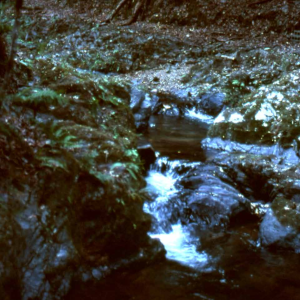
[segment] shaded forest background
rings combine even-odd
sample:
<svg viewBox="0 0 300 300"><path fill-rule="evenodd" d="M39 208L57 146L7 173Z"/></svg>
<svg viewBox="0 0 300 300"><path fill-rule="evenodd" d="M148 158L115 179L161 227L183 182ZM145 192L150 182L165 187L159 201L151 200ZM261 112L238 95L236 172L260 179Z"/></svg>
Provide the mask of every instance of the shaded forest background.
<svg viewBox="0 0 300 300"><path fill-rule="evenodd" d="M139 1L143 3L141 11L139 16L139 20L146 20L152 22L157 22L184 26L191 25L203 27L212 25L217 26L221 26L225 30L231 30L235 31L239 26L245 29L254 28L258 30L262 33L269 31L282 32L299 27L299 1L291 0L287 1L271 0L194 0L187 1L181 0L128 0L117 17L120 19L128 18ZM82 11L89 11L95 14L99 14L98 17L102 17L117 6L122 0L106 1L91 1L87 2L78 0L76 1L67 1L65 6L75 7Z"/></svg>
<svg viewBox="0 0 300 300"><path fill-rule="evenodd" d="M32 20L32 24L39 23L39 27L43 26L44 7L50 9L53 14L57 14L67 19L70 25L79 21L87 20L99 25L105 25L107 20L120 25L135 22L145 21L149 24L154 24L159 27L168 26L168 28L161 28L171 34L190 40L200 44L218 41L222 43L226 40L243 41L248 40L249 46L253 41L258 47L260 43L270 42L276 45L290 42L295 30L300 29L300 23L299 19L300 11L299 1L293 0L286 1L274 0L193 0L186 1L180 0L126 0L119 11L115 11L119 4L124 2L124 0L83 1L79 0L71 1L67 0L63 1L53 0L43 2L32 0L23 2L23 12L30 10L36 21ZM0 76L3 77L8 59L8 48L6 36L12 31L12 26L2 22L0 28ZM53 24L53 30L60 32L67 30L66 23L59 20ZM191 27L201 29L201 32L194 32L190 29L188 34L180 32L182 28ZM9 4L13 5L14 1L2 1L0 3Z"/></svg>

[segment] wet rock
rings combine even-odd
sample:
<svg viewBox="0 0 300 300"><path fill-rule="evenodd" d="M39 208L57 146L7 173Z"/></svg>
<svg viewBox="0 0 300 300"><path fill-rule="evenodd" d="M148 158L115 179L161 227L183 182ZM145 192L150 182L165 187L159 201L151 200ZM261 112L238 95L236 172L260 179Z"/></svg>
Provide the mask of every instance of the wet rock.
<svg viewBox="0 0 300 300"><path fill-rule="evenodd" d="M187 98L185 96L181 97L182 93L174 93L171 91L168 92L160 91L157 94L158 99L159 99L155 108L155 112L156 114L167 115L171 116L174 115L174 116L183 115L183 113L187 105Z"/></svg>
<svg viewBox="0 0 300 300"><path fill-rule="evenodd" d="M147 171L150 167L150 165L154 163L156 161L156 157L155 152L151 144L149 143L146 143L138 145L137 149L141 159L143 161L145 170Z"/></svg>
<svg viewBox="0 0 300 300"><path fill-rule="evenodd" d="M217 116L220 113L224 106L225 95L222 93L218 92L214 92L212 93L207 93L201 96L201 98L200 107L208 114L213 116Z"/></svg>
<svg viewBox="0 0 300 300"><path fill-rule="evenodd" d="M134 114L135 123L136 127L139 132L146 131L149 125L149 120L152 114L154 113L155 107L158 101L158 97L155 95L150 94L144 90L146 89L141 86L137 85L133 85L131 88L131 95L130 106Z"/></svg>
<svg viewBox="0 0 300 300"><path fill-rule="evenodd" d="M171 108L166 109L164 113L166 116L177 117L181 115L181 113L179 109L175 107L171 107Z"/></svg>
<svg viewBox="0 0 300 300"><path fill-rule="evenodd" d="M300 75L298 69L283 76L279 79L274 81L267 86L262 86L248 95L243 97L234 107L225 109L216 119L208 134L213 137L221 137L224 139L228 139L242 143L255 143L259 142L265 144L275 144L278 142L285 147L290 146L299 135L300 113L295 96L298 92L298 86L296 82Z"/></svg>
<svg viewBox="0 0 300 300"><path fill-rule="evenodd" d="M147 91L146 87L133 85L131 89L131 107L134 113L135 122L137 127L138 131L144 131L148 128L149 124L149 118L153 115L157 114L172 117L179 117L183 116L188 115L193 106L198 106L198 101L196 95L196 88L190 88L178 90L174 90L166 92L159 90L153 90L153 93Z"/></svg>
<svg viewBox="0 0 300 300"><path fill-rule="evenodd" d="M250 209L249 200L242 195L239 191L224 181L231 182L231 180L224 174L222 169L212 165L201 166L194 169L187 173L180 182L185 188L190 188L190 191L186 190L184 193L184 202L186 202L184 216L181 220L186 224L193 223L205 228L212 228L216 227L221 228L229 224L231 218L237 216L239 213L244 212L251 214Z"/></svg>
<svg viewBox="0 0 300 300"><path fill-rule="evenodd" d="M229 140L225 140L221 138L205 138L201 143L203 148L207 150L212 150L212 149L224 152L231 153L241 153L248 154L246 153L257 155L268 156L272 156L272 161L279 163L279 160L283 164L294 165L299 163L299 158L294 148L287 148L285 149L279 145L273 145L269 146L265 145L260 145L241 143L236 142Z"/></svg>
<svg viewBox="0 0 300 300"><path fill-rule="evenodd" d="M299 193L299 177L300 173L299 168L299 160L292 148L287 150L270 147L258 147L250 145L243 145L231 142L219 140L220 144L211 143L219 149L223 151L215 156L211 161L224 171L223 181L229 183L237 189L246 197L252 201L272 202L279 194L283 195L288 199L297 198ZM224 145L220 148L217 147Z"/></svg>
<svg viewBox="0 0 300 300"><path fill-rule="evenodd" d="M272 204L272 208L268 210L260 226L260 239L262 246L270 247L273 249L278 249L283 248L288 249L292 249L298 253L300 252L300 233L299 220L300 222L299 213L299 205L292 201L285 199L281 197L277 197Z"/></svg>
<svg viewBox="0 0 300 300"><path fill-rule="evenodd" d="M132 85L130 95L130 108L131 108L133 113L137 113L139 110L142 104L142 103L145 99L145 91L143 91L142 87L136 86L137 85Z"/></svg>

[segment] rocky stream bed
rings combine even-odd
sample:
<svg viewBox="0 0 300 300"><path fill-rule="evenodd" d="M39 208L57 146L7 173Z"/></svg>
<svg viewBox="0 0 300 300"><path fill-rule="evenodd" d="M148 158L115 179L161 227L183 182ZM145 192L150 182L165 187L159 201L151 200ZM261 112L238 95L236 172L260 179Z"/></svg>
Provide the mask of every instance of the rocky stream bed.
<svg viewBox="0 0 300 300"><path fill-rule="evenodd" d="M297 28L297 9L288 1L276 2L259 11L256 3L244 11L239 6L233 13L225 0L215 7L211 1L197 1L198 16L189 5L160 3L169 13L166 18L152 7L141 17L151 22L140 21L130 26L102 25L93 13L64 9L54 1L42 2L28 1L24 10L12 89L8 94L1 91L0 127L0 297L5 300L66 299L140 300L209 299L299 299L300 207L300 46L287 34ZM12 13L1 14L1 22L12 24ZM112 7L105 0L104 10ZM246 36L252 23L250 39ZM211 12L205 16L204 7Z"/></svg>

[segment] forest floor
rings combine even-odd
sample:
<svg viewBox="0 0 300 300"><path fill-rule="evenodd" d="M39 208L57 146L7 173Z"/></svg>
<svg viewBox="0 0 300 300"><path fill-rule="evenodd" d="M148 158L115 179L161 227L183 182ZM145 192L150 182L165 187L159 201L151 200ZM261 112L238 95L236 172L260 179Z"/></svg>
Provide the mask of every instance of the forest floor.
<svg viewBox="0 0 300 300"><path fill-rule="evenodd" d="M225 45L229 44L234 48L242 47L246 45L249 47L260 48L272 46L287 46L294 44L289 37L289 32L281 32L269 26L265 26L264 15L266 18L273 13L276 5L286 5L282 8L283 12L281 19L287 18L281 22L286 24L289 30L297 23L297 19L299 15L299 8L294 9L297 1L292 5L292 1L267 1L231 0L225 8L217 1L201 1L208 2L204 13L208 20L215 18L215 21L208 22L208 26L203 27L195 26L181 26L169 24L164 24L164 22L147 22L147 20L139 21L131 25L132 28L138 27L150 31L154 34L172 36L193 43L200 45L217 42L221 42ZM58 16L64 17L71 22L75 18L79 20L101 24L106 18L114 7L111 3L104 1L93 7L89 4L85 3L81 4L79 3L75 4L71 7L57 3L57 0L27 0L25 10L29 9L36 12L35 15L37 19ZM248 11L247 19L241 20L245 9ZM245 20L249 23L249 18L254 18L250 25L245 24ZM248 7L255 7L256 9L249 13ZM120 24L122 17L114 23ZM261 5L252 5L261 2ZM222 14L219 17L220 10Z"/></svg>
<svg viewBox="0 0 300 300"><path fill-rule="evenodd" d="M163 24L163 22L149 22L146 17L125 28L133 31L138 30L144 33L163 38L173 38L195 47L204 48L209 47L213 49L216 48L215 52L233 52L242 49L253 49L278 48L285 53L294 52L300 50L299 42L291 39L291 33L297 22L299 11L294 2L282 1L267 1L231 0L224 4L219 1L199 1L203 4L204 13L208 23L208 26L186 25L181 26L174 24ZM75 21L84 24L89 23L96 27L99 26L99 31L103 29L102 23L110 13L114 7L115 2L104 1L94 5L81 2L76 3L71 7L65 5L54 0L27 0L24 14L30 15L32 19L40 20L62 19L71 24ZM183 74L187 74L191 67L196 61L190 61L177 64L175 72L169 70L164 64L155 68L149 68L149 70L134 70L120 76L130 80L137 79L152 89L163 89L178 88L182 86L181 78ZM277 8L277 22L284 25L276 29L271 23L272 15ZM124 12L118 19L112 22L117 26L125 19ZM152 82L155 77L161 78L159 82ZM184 14L179 6L178 11Z"/></svg>

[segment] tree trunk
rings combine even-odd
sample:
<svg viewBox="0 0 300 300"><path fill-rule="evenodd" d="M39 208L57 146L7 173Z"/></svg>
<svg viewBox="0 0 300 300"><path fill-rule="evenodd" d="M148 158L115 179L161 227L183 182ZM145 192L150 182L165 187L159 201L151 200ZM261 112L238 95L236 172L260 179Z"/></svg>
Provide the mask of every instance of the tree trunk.
<svg viewBox="0 0 300 300"><path fill-rule="evenodd" d="M7 53L6 44L5 40L1 34L0 37L0 77L3 78L4 78L6 69L7 57L8 59Z"/></svg>
<svg viewBox="0 0 300 300"><path fill-rule="evenodd" d="M104 21L107 22L107 23L111 21L120 10L126 3L127 2L129 1L127 0L121 0L117 6L112 12L109 17Z"/></svg>
<svg viewBox="0 0 300 300"><path fill-rule="evenodd" d="M15 15L15 21L13 30L12 35L12 41L10 55L7 66L6 70L5 79L5 85L9 85L10 78L12 70L13 70L14 60L17 50L17 41L19 29L20 22L21 10L23 4L23 0L16 0L15 9L16 10Z"/></svg>
<svg viewBox="0 0 300 300"><path fill-rule="evenodd" d="M129 20L124 23L123 25L129 25L133 23L137 20L138 17L142 7L145 2L145 0L139 0L136 5L132 16Z"/></svg>

